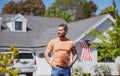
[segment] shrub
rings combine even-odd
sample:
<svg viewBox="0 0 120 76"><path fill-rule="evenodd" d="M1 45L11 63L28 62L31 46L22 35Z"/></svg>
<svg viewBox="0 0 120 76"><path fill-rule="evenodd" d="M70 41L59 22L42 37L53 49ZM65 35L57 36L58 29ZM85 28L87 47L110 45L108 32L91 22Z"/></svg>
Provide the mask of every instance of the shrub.
<svg viewBox="0 0 120 76"><path fill-rule="evenodd" d="M10 76L17 76L20 72L20 70L18 69L16 69L12 67L14 59L14 56L15 58L18 54L18 49L13 46L15 45L11 44L9 52L1 52L0 55L0 71L1 75L3 73L8 73L9 75Z"/></svg>

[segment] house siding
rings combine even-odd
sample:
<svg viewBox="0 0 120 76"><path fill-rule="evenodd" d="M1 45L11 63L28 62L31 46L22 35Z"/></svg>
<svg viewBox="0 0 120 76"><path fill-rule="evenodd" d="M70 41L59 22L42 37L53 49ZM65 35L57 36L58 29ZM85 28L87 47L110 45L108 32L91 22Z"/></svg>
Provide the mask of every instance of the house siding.
<svg viewBox="0 0 120 76"><path fill-rule="evenodd" d="M40 50L36 50L36 56L37 66L36 75L45 76L50 76L51 72L51 68L49 64L48 64L44 58L40 58L39 55L40 53L44 53L45 52L40 52Z"/></svg>

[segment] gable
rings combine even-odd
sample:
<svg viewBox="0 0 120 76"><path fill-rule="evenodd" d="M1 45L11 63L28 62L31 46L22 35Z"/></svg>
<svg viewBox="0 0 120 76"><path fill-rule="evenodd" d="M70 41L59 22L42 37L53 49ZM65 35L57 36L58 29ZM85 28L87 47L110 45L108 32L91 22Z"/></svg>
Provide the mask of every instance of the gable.
<svg viewBox="0 0 120 76"><path fill-rule="evenodd" d="M11 18L11 21L20 21L27 22L28 21L25 17L20 14L19 14L15 15L15 16Z"/></svg>
<svg viewBox="0 0 120 76"><path fill-rule="evenodd" d="M6 24L10 30L10 31L19 32L26 32L27 30L27 21L29 20L25 19L25 17L20 14L18 14L16 15L9 20L11 21L6 22Z"/></svg>
<svg viewBox="0 0 120 76"><path fill-rule="evenodd" d="M92 27L90 24L90 27L86 30L82 31L84 32L76 38L75 37L74 42L77 42L81 39L89 39L91 38L87 35L86 35L90 30L91 32L91 29L95 28L101 31L107 29L111 29L112 27L111 26L111 22L114 22L115 20L113 17L108 14L104 14L106 15L101 15L102 18L99 19L100 16L96 17L97 19L98 17L98 21L97 21L93 23L92 22ZM81 31L83 29L82 27ZM88 22L87 21L87 23L88 23Z"/></svg>

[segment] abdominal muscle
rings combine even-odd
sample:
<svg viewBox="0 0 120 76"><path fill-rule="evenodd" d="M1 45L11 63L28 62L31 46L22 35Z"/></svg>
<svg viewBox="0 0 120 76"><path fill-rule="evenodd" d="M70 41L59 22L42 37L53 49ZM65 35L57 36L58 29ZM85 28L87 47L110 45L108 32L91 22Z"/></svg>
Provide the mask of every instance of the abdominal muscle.
<svg viewBox="0 0 120 76"><path fill-rule="evenodd" d="M54 65L58 66L65 67L70 63L70 56L69 52L65 51L61 50L63 51L60 50L58 51L52 52L54 53L53 56L53 60L52 60Z"/></svg>

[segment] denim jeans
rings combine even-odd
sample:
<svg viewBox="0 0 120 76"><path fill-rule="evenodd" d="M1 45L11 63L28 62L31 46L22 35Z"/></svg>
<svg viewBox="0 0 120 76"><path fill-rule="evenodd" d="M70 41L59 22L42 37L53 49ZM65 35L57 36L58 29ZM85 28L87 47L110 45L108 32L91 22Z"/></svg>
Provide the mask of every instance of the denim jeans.
<svg viewBox="0 0 120 76"><path fill-rule="evenodd" d="M71 76L71 68L63 68L57 66L57 67L54 68L53 67L52 72L51 76Z"/></svg>

